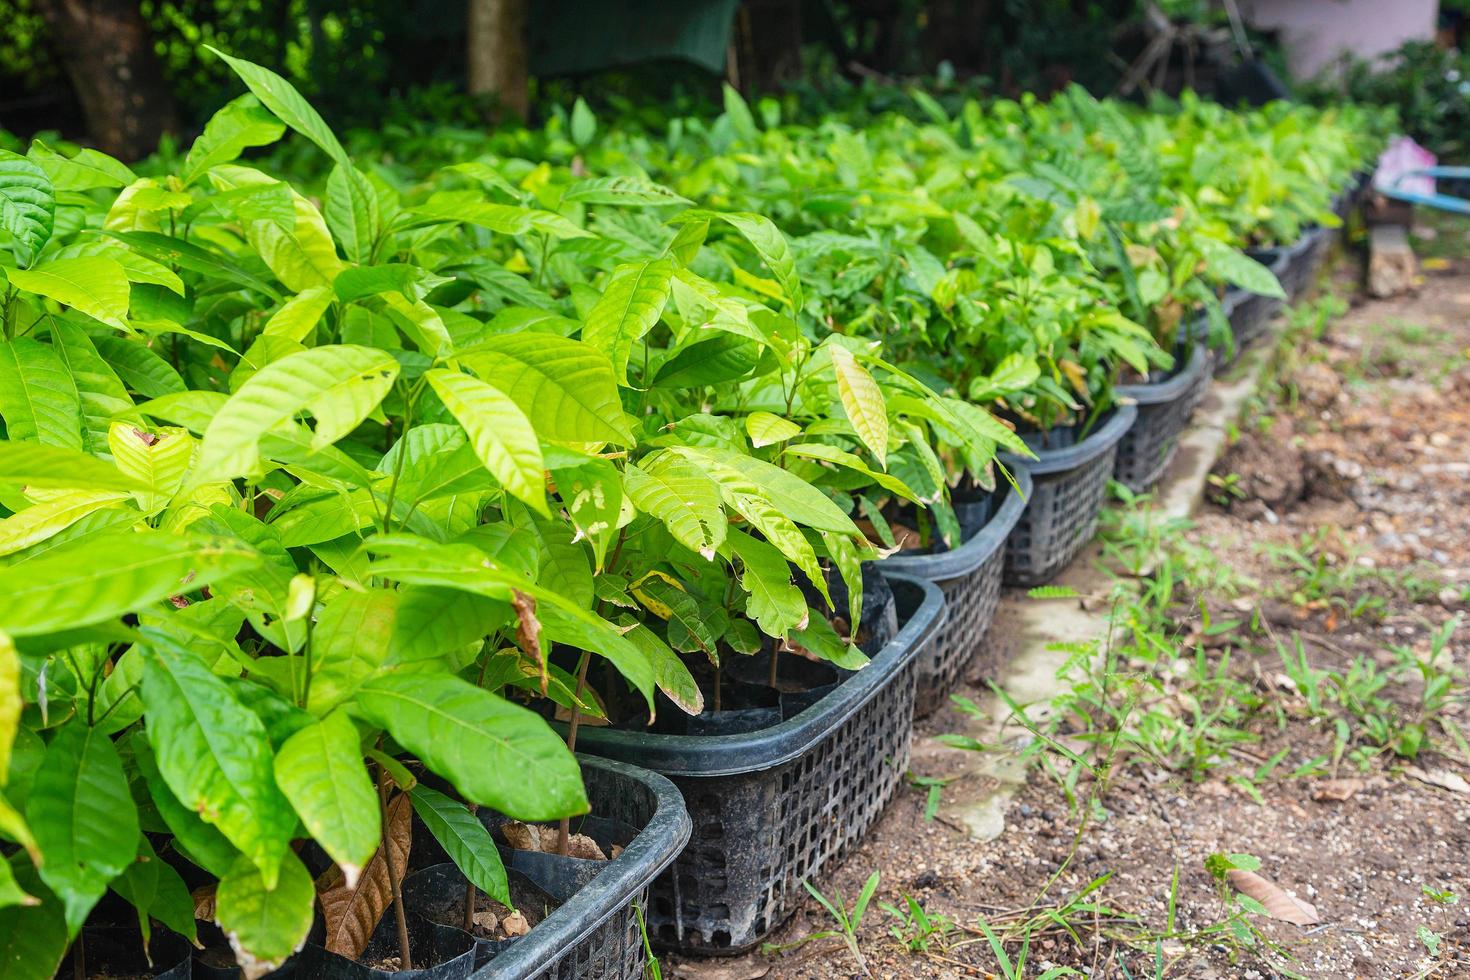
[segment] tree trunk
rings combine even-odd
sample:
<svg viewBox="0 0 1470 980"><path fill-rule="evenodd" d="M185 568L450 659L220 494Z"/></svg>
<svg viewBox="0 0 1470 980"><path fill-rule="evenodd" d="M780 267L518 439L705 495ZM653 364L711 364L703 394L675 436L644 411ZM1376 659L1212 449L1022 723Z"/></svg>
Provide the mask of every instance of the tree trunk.
<svg viewBox="0 0 1470 980"><path fill-rule="evenodd" d="M526 39L526 0L469 0L466 29L468 90L472 95L493 95L502 107L523 120L528 111L528 59Z"/></svg>
<svg viewBox="0 0 1470 980"><path fill-rule="evenodd" d="M152 46L152 40L136 0L34 0L49 29L82 108L91 139L102 150L129 162L152 153L163 133L178 131L178 118L174 99L166 84Z"/></svg>

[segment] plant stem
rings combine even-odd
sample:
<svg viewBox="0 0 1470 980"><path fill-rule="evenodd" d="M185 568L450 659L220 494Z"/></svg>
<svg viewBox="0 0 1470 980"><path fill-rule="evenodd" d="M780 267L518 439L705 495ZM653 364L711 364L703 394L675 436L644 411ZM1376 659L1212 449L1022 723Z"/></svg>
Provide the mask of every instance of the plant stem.
<svg viewBox="0 0 1470 980"><path fill-rule="evenodd" d="M779 648L773 640L771 651L769 670L768 683L771 688L776 688L778 680L778 662Z"/></svg>
<svg viewBox="0 0 1470 980"><path fill-rule="evenodd" d="M401 970L413 970L406 918L401 891L401 869L396 869L390 839L388 803L390 777L380 764L378 784L381 819L381 845L384 849L384 857L388 872L399 944Z"/></svg>
<svg viewBox="0 0 1470 980"><path fill-rule="evenodd" d="M566 742L569 751L574 753L581 716L579 705L586 686L586 680L590 659L590 652L583 650L580 655L577 672L577 680L574 697L576 702L572 707ZM559 822L557 842L557 853L564 856L568 853L569 837L569 817L563 817Z"/></svg>

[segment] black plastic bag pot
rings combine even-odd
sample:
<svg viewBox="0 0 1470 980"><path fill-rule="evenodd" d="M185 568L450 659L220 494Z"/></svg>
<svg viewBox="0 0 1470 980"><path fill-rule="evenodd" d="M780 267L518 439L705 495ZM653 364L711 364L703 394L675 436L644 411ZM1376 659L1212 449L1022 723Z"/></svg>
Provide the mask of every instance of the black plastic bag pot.
<svg viewBox="0 0 1470 980"><path fill-rule="evenodd" d="M410 946L415 969L407 970L370 965L398 955L399 946L395 914L390 906L378 923L362 956L357 961L332 952L315 943L309 941L296 957L296 977L314 980L460 980L474 973L476 946L470 936L461 930L439 925L410 912L407 918Z"/></svg>
<svg viewBox="0 0 1470 980"><path fill-rule="evenodd" d="M1180 436L1188 425L1193 412L1208 389L1213 376L1211 355L1203 343L1193 342L1184 352L1175 371L1157 382L1118 386L1113 394L1120 400L1137 405L1137 419L1118 444L1114 478L1135 493L1146 493L1162 476L1176 453Z"/></svg>
<svg viewBox="0 0 1470 980"><path fill-rule="evenodd" d="M83 927L79 937L83 952L84 976L101 978L123 976L151 977L155 980L188 980L191 976L191 946L184 938L164 929L154 928L148 952L145 956L141 933L135 921L130 926L112 925ZM70 978L76 975L74 946L61 963L56 976Z"/></svg>
<svg viewBox="0 0 1470 980"><path fill-rule="evenodd" d="M668 776L683 794L694 827L693 837L671 869L654 882L646 912L649 935L656 946L687 951L734 953L755 947L794 911L805 894L800 884L853 847L881 812L906 771L911 731L915 668L943 625L944 599L937 585L906 577L891 576L900 629L867 666L838 683L827 695L789 719L758 732L719 736L680 736L607 728L581 728L579 749L632 762Z"/></svg>
<svg viewBox="0 0 1470 980"><path fill-rule="evenodd" d="M691 819L677 788L664 777L631 764L578 754L591 810L610 826L637 829L618 856L608 861L592 861L530 851L502 851L509 869L522 873L561 905L526 934L498 951L474 976L486 980L643 980L647 958L635 908L648 912L650 883L671 864L690 838ZM583 728L578 741L585 744L597 729ZM587 823L581 828L595 837L603 836Z"/></svg>
<svg viewBox="0 0 1470 980"><path fill-rule="evenodd" d="M1115 467L1118 443L1132 426L1137 415L1136 406L1127 403L1110 410L1087 435L1077 441L1078 426L1068 426L1025 437L1038 458L1029 461L1005 452L1000 457L1006 467L1025 467L1032 477L1032 493L1008 539L1003 580L1007 585L1030 586L1046 583L1071 561L1096 531L1099 513Z"/></svg>
<svg viewBox="0 0 1470 980"><path fill-rule="evenodd" d="M932 581L943 591L948 611L945 624L916 665L914 716L924 717L945 702L976 654L994 647L985 641L999 602L1007 538L1022 515L1032 491L1032 479L1025 465L1010 465L1018 490L1003 481L995 492L967 505L956 504L957 513L963 506L985 515L974 522L961 518L961 527L967 534L961 545L953 550L927 554L897 554L882 561L883 570ZM988 658L984 668L987 676L997 676L1001 665Z"/></svg>

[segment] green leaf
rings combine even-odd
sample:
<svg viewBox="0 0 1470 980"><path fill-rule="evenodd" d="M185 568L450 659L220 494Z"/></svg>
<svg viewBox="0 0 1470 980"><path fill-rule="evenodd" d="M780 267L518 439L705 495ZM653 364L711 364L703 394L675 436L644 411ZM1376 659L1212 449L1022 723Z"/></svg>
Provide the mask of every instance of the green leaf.
<svg viewBox="0 0 1470 980"><path fill-rule="evenodd" d="M856 434L874 455L881 466L886 466L887 446L889 434L887 408L881 388L869 372L856 362L851 352L838 344L830 344L828 348L836 377L839 398Z"/></svg>
<svg viewBox="0 0 1470 980"><path fill-rule="evenodd" d="M52 324L52 349L61 360L78 390L82 420L83 449L93 453L105 452L112 417L133 408L133 403L122 381L102 357L84 330L75 323L57 321Z"/></svg>
<svg viewBox="0 0 1470 980"><path fill-rule="evenodd" d="M55 190L51 179L41 167L24 156L0 148L0 226L14 237L17 251L25 265L32 263L52 234L55 210Z"/></svg>
<svg viewBox="0 0 1470 980"><path fill-rule="evenodd" d="M513 907L506 873L498 851L487 829L465 805L420 783L409 794L415 811L457 867L476 888L507 907Z"/></svg>
<svg viewBox="0 0 1470 980"><path fill-rule="evenodd" d="M670 259L658 259L619 267L607 285L601 297L588 313L582 331L582 340L606 354L611 360L616 381L628 385L627 365L634 343L647 334L660 319L670 294L675 267Z"/></svg>
<svg viewBox="0 0 1470 980"><path fill-rule="evenodd" d="M801 281L796 269L795 258L785 237L769 219L759 213L718 213L719 218L736 229L750 244L781 285L789 302L794 310L801 311L804 301Z"/></svg>
<svg viewBox="0 0 1470 980"><path fill-rule="evenodd" d="M288 126L310 140L323 150L339 165L351 167L350 160L335 136L320 115L285 78L266 68L228 55L209 45L204 47L224 60L241 78L260 102Z"/></svg>
<svg viewBox="0 0 1470 980"><path fill-rule="evenodd" d="M165 823L174 836L174 845L188 858L217 878L225 875L240 853L215 827L202 821L199 813L180 802L162 777L145 730L138 728L133 731L131 738L132 754L145 783L150 798Z"/></svg>
<svg viewBox="0 0 1470 980"><path fill-rule="evenodd" d="M36 489L82 489L129 491L145 489L144 484L101 459L84 453L33 442L2 441L0 445L0 482L13 483Z"/></svg>
<svg viewBox="0 0 1470 980"><path fill-rule="evenodd" d="M786 447L783 452L797 456L824 461L845 467L868 478L881 487L898 496L915 503L922 503L919 497L907 484L890 474L872 469L861 457L829 445L820 443L802 443Z"/></svg>
<svg viewBox="0 0 1470 980"><path fill-rule="evenodd" d="M746 337L721 330L711 337L682 347L659 367L652 381L652 386L667 388L696 388L739 379L751 373L759 361L763 348Z"/></svg>
<svg viewBox="0 0 1470 980"><path fill-rule="evenodd" d="M549 516L545 493L545 468L537 435L530 422L516 402L497 388L468 375L435 368L424 375L448 411L465 430L477 455L486 468L510 494L528 504L541 514Z"/></svg>
<svg viewBox="0 0 1470 980"><path fill-rule="evenodd" d="M179 373L148 346L136 340L113 336L100 336L92 339L96 349L129 388L151 398L183 393L188 389Z"/></svg>
<svg viewBox="0 0 1470 980"><path fill-rule="evenodd" d="M81 191L99 188L122 188L136 181L137 177L126 165L106 154L91 148L82 148L71 157L66 157L36 139L31 146L26 156L44 169L57 191Z"/></svg>
<svg viewBox="0 0 1470 980"><path fill-rule="evenodd" d="M281 862L279 876L268 878L243 855L219 881L216 893L216 921L228 938L245 977L259 977L278 967L303 946L314 920L315 894L313 879L298 857L288 849Z"/></svg>
<svg viewBox="0 0 1470 980"><path fill-rule="evenodd" d="M457 356L461 363L505 392L521 408L541 437L549 440L582 443L608 442L630 446L634 441L624 414L612 365L603 353L584 342L545 334L516 333L496 336Z"/></svg>
<svg viewBox="0 0 1470 980"><path fill-rule="evenodd" d="M328 177L325 216L328 225L349 259L355 262L369 262L381 230L381 220L378 197L372 185L363 174L351 166L338 164Z"/></svg>
<svg viewBox="0 0 1470 980"><path fill-rule="evenodd" d="M359 425L387 394L399 372L399 363L385 351L351 345L327 345L292 354L266 365L241 386L209 422L192 479L195 486L252 473L258 469L260 438L303 412L310 412L317 420L311 445L317 450L331 444Z"/></svg>
<svg viewBox="0 0 1470 980"><path fill-rule="evenodd" d="M312 635L313 659L311 687L307 700L308 710L321 715L351 696L359 684L379 669L387 661L402 597L400 592L384 589L371 589L366 591L345 591L331 598L322 608Z"/></svg>
<svg viewBox="0 0 1470 980"><path fill-rule="evenodd" d="M114 260L99 256L84 256L75 258L55 259L27 270L12 270L7 274L11 284L19 289L52 299L118 329L128 330L130 285L123 267Z"/></svg>
<svg viewBox="0 0 1470 980"><path fill-rule="evenodd" d="M16 879L14 870L8 860L0 859L0 909L18 906L35 906L40 904L41 900L25 891Z"/></svg>
<svg viewBox="0 0 1470 980"><path fill-rule="evenodd" d="M786 441L802 433L801 426L789 420L764 411L757 411L746 417L745 428L753 446L758 448Z"/></svg>
<svg viewBox="0 0 1470 980"><path fill-rule="evenodd" d="M791 631L803 628L809 619L809 608L801 591L792 581L790 565L780 552L772 545L737 530L732 530L727 539L731 549L741 560L740 585L748 594L746 613L757 622L764 634L774 637L786 637Z"/></svg>
<svg viewBox="0 0 1470 980"><path fill-rule="evenodd" d="M583 99L579 96L574 103L570 118L569 133L574 144L579 147L584 147L589 144L595 135L597 127L596 117Z"/></svg>
<svg viewBox="0 0 1470 980"><path fill-rule="evenodd" d="M96 511L119 506L124 497L116 491L66 491L53 498L26 508L5 519L0 519L0 555L9 555L45 541Z"/></svg>
<svg viewBox="0 0 1470 980"><path fill-rule="evenodd" d="M1208 238L1197 239L1206 264L1206 272L1249 292L1275 299L1286 300L1286 294L1280 282L1270 268L1246 255L1238 250Z"/></svg>
<svg viewBox="0 0 1470 980"><path fill-rule="evenodd" d="M333 290L324 286L314 286L301 291L290 298L267 321L262 332L264 336L277 336L300 342L305 340L334 300Z"/></svg>
<svg viewBox="0 0 1470 980"><path fill-rule="evenodd" d="M9 634L0 629L0 787L8 782L13 750L24 705L21 683L21 666L17 650L13 640Z"/></svg>
<svg viewBox="0 0 1470 980"><path fill-rule="evenodd" d="M193 183L214 165L233 162L246 148L271 144L279 139L286 129L281 122L262 106L254 95L247 94L238 97L227 104L212 116L188 152L181 177L186 186Z"/></svg>
<svg viewBox="0 0 1470 980"><path fill-rule="evenodd" d="M19 337L7 342L0 342L0 415L6 423L8 439L17 440L35 440L49 445L76 450L82 449L81 424L81 402L75 385L65 366L51 348L29 337Z"/></svg>
<svg viewBox="0 0 1470 980"><path fill-rule="evenodd" d="M677 541L710 561L725 538L728 521L722 506L719 487L696 463L665 453L647 464L646 470L629 462L624 469L624 488L629 498L639 510L661 521Z"/></svg>
<svg viewBox="0 0 1470 980"><path fill-rule="evenodd" d="M179 801L199 813L205 822L214 826L258 868L267 886L274 886L296 824L296 816L275 782L272 750L261 718L241 704L224 681L196 654L155 630L145 628L146 656L141 695L146 711L148 737L161 775Z"/></svg>
<svg viewBox="0 0 1470 980"><path fill-rule="evenodd" d="M1035 599L1052 599L1075 598L1080 595L1075 589L1065 586L1048 585L1035 587L1027 591L1028 597Z"/></svg>
<svg viewBox="0 0 1470 980"><path fill-rule="evenodd" d="M44 761L37 771L27 800L26 817L45 860L40 867L41 879L64 901L69 932L74 936L109 883L132 863L140 833L137 813L117 751L108 735L77 718L60 728L47 747Z"/></svg>
<svg viewBox="0 0 1470 980"><path fill-rule="evenodd" d="M655 682L658 688L687 714L696 715L705 710L703 696L687 665L660 637L645 625L625 615L619 622L619 628L626 631L622 634L641 651L653 667ZM606 580L605 575L598 582Z"/></svg>
<svg viewBox="0 0 1470 980"><path fill-rule="evenodd" d="M662 185L642 178L627 176L585 178L574 183L562 197L564 203L577 202L588 204L618 205L627 207L638 206L688 205L691 201Z"/></svg>
<svg viewBox="0 0 1470 980"><path fill-rule="evenodd" d="M418 266L405 263L388 263L344 268L333 281L332 288L338 299L349 302L396 291L411 300L422 300L433 288L454 281L451 277L438 276Z"/></svg>
<svg viewBox="0 0 1470 980"><path fill-rule="evenodd" d="M146 836L139 835L136 858L122 875L112 882L112 889L135 907L146 949L151 935L151 920L156 918L174 932L193 942L197 941L193 899L188 887L175 869L157 856Z"/></svg>
<svg viewBox="0 0 1470 980"><path fill-rule="evenodd" d="M0 908L0 975L9 980L54 980L70 939L61 903L45 888L36 871L22 853L11 857L8 862L18 886L41 900L39 904L22 904Z"/></svg>
<svg viewBox="0 0 1470 980"><path fill-rule="evenodd" d="M760 134L747 103L737 90L725 83L722 88L724 110L737 136L750 143L759 142Z"/></svg>
<svg viewBox="0 0 1470 980"><path fill-rule="evenodd" d="M521 820L550 820L586 812L588 807L578 764L559 737L540 716L453 676L400 673L370 680L359 691L356 704L362 715L389 733L397 743L422 758L431 771L450 780L464 798Z"/></svg>
<svg viewBox="0 0 1470 980"><path fill-rule="evenodd" d="M277 783L316 842L341 866L350 886L380 843L381 821L377 796L363 761L357 729L345 713L337 711L318 722L311 723L288 738L277 753L274 764Z"/></svg>
<svg viewBox="0 0 1470 980"><path fill-rule="evenodd" d="M1012 392L1024 390L1034 384L1040 376L1040 368L1035 357L1016 352L1007 355L988 377L977 377L972 380L968 394L970 401L983 403Z"/></svg>
<svg viewBox="0 0 1470 980"><path fill-rule="evenodd" d="M32 636L104 622L171 596L197 589L258 564L258 554L235 543L201 536L120 530L97 535L88 542L85 564L78 562L76 555L48 553L18 565L0 568L0 628L15 636Z"/></svg>
<svg viewBox="0 0 1470 980"><path fill-rule="evenodd" d="M773 464L735 451L715 448L673 447L673 451L702 467L729 492L750 493L749 485L756 484L755 493L768 500L791 521L819 530L855 535L859 531L850 517L820 490L799 477Z"/></svg>

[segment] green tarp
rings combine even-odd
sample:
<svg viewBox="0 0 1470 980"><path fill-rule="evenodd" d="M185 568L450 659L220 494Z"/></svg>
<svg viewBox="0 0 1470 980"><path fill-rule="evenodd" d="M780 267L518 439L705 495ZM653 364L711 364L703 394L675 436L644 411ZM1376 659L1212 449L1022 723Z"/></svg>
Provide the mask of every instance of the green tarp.
<svg viewBox="0 0 1470 980"><path fill-rule="evenodd" d="M683 59L721 75L724 71L733 17L740 0L533 0L530 15L530 69L534 75L579 74L656 59Z"/></svg>

